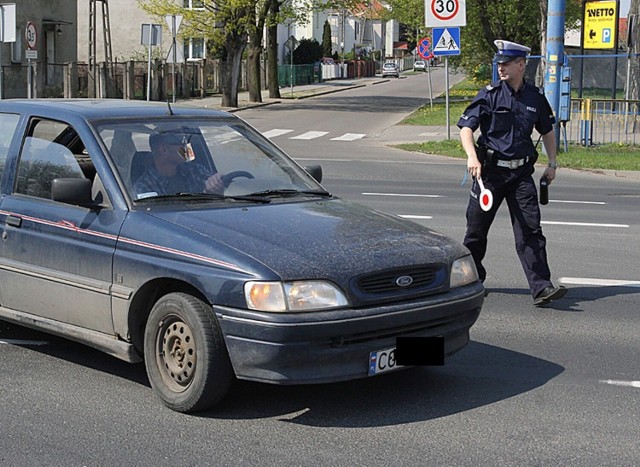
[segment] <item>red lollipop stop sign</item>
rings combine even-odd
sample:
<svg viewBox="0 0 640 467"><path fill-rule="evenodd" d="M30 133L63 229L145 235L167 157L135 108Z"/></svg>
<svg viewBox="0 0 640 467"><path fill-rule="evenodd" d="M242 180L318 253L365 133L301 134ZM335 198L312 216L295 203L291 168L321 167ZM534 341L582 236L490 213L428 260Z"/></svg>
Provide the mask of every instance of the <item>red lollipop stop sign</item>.
<svg viewBox="0 0 640 467"><path fill-rule="evenodd" d="M479 196L479 200L480 206L483 211L488 211L492 208L493 202L493 195L491 191L485 188L481 178L477 178L479 186L481 190Z"/></svg>

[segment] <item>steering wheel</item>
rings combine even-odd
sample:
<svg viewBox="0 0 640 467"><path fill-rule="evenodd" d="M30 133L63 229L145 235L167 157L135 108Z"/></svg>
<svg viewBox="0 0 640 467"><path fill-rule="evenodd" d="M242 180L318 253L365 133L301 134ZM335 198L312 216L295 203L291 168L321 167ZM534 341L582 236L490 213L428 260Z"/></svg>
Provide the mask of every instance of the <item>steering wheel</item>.
<svg viewBox="0 0 640 467"><path fill-rule="evenodd" d="M222 180L224 184L225 187L227 187L233 182L235 178L242 177L250 179L253 179L254 177L250 172L238 170L239 171L233 171L222 176Z"/></svg>

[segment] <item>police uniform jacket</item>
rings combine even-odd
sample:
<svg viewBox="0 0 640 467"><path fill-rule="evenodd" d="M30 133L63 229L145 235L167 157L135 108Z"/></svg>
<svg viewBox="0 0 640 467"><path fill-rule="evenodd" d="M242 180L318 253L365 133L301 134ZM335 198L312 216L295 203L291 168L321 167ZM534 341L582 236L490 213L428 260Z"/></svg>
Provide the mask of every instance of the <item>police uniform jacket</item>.
<svg viewBox="0 0 640 467"><path fill-rule="evenodd" d="M523 87L517 92L505 81L497 81L480 90L472 102L466 109L457 124L459 128L468 127L474 131L480 127L481 133L477 143L498 152L501 159L516 159L533 156L536 151L531 138L534 127L542 136L552 130L555 119L551 108L546 98L538 88L525 82Z"/></svg>

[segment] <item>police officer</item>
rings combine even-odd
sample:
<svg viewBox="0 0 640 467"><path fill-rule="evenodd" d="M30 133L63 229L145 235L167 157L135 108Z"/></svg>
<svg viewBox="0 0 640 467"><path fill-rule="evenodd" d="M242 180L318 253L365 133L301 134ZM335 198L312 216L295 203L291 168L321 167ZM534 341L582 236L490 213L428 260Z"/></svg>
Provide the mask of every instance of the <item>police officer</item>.
<svg viewBox="0 0 640 467"><path fill-rule="evenodd" d="M565 295L566 288L552 286L546 252L546 240L542 232L536 186L532 176L537 155L531 136L535 128L541 136L549 161L543 175L551 182L557 176L556 144L553 126L555 119L548 101L538 88L526 82L523 78L529 47L503 40L495 40L497 51L495 58L498 68L499 80L481 89L458 121L462 146L467 155L467 170L474 180L466 213L467 225L464 243L471 252L482 281L486 278L486 271L481 262L486 254L488 232L502 201L506 200L508 206L515 239L516 250L527 278L535 306L542 306ZM479 198L480 188L477 180L481 176L484 186L493 193L493 206L486 212L481 208ZM476 147L473 133L479 127L481 132Z"/></svg>

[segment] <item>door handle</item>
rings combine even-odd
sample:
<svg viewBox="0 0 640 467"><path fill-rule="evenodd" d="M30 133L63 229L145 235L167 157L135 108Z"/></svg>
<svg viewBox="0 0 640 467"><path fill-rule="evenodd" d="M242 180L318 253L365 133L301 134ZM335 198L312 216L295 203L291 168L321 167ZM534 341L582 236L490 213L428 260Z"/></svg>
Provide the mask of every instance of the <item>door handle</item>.
<svg viewBox="0 0 640 467"><path fill-rule="evenodd" d="M5 220L5 224L13 227L20 228L22 223L22 218L16 216L10 215L8 216L7 216Z"/></svg>

